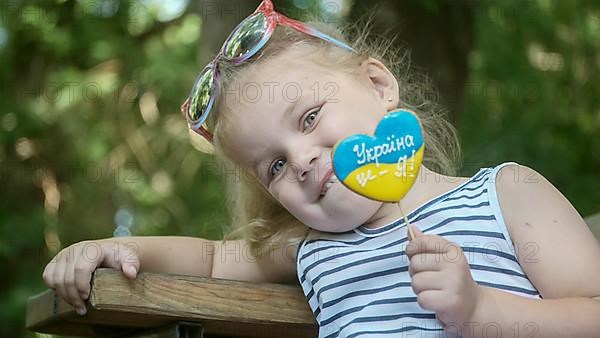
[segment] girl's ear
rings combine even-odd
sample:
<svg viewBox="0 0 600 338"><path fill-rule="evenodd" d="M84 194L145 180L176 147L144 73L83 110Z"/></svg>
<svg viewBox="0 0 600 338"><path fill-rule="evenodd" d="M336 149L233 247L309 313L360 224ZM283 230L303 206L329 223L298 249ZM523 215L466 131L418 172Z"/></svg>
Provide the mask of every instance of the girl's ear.
<svg viewBox="0 0 600 338"><path fill-rule="evenodd" d="M368 85L375 90L375 93L389 112L390 111L397 108L399 103L399 88L398 83L395 77L383 63L375 58L370 57L362 62L361 67L368 80Z"/></svg>

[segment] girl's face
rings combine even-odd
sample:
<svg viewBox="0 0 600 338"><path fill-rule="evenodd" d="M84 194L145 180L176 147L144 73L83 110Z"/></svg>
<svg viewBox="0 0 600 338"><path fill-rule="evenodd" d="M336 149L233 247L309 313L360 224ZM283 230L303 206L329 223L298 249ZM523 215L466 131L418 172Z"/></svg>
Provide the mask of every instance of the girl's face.
<svg viewBox="0 0 600 338"><path fill-rule="evenodd" d="M247 170L252 166L256 168L260 182L288 211L309 227L325 232L344 232L355 228L372 219L383 204L358 195L337 181L325 184L329 175L334 179L332 172L331 153L336 142L350 135L359 133L372 135L379 120L398 105L398 85L393 75L378 60L370 59L363 62L358 69L358 76L317 64L305 55L299 56L298 50L291 49L258 65L249 72L244 73L225 95L231 110L226 127L228 134L233 136L230 141L232 157Z"/></svg>

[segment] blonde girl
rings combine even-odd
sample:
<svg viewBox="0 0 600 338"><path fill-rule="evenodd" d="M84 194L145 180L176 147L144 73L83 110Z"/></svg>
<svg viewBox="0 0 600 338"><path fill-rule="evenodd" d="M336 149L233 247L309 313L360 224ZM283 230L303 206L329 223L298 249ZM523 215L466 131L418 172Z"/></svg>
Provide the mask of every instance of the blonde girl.
<svg viewBox="0 0 600 338"><path fill-rule="evenodd" d="M319 326L319 337L365 337L495 336L592 337L600 333L600 264L600 246L570 202L538 172L510 161L491 168L481 168L471 177L453 177L456 144L454 130L441 118L439 106L426 100L422 87L407 74L403 58L386 59L387 41L375 41L375 50L364 35L347 36L328 26L319 25L319 30L276 13L270 0L264 0L255 13L237 25L215 59L200 74L182 110L191 128L207 140L222 163L242 174L228 186L232 208L234 230L228 242L181 237L130 237L81 242L63 250L47 266L43 275L45 282L83 314L92 271L101 265L121 269L130 279L145 271L196 275L259 282L300 283ZM338 140L353 134L372 134L378 122L389 112L400 107L416 111L423 123L426 154L415 184L403 200L403 207L417 236L410 242L407 237L407 226L397 205L369 200L350 191L338 182L331 169L331 150ZM87 245L99 245L103 254L97 261L86 260L82 254ZM224 252L252 250L256 258L246 262ZM247 95L249 87L261 95Z"/></svg>

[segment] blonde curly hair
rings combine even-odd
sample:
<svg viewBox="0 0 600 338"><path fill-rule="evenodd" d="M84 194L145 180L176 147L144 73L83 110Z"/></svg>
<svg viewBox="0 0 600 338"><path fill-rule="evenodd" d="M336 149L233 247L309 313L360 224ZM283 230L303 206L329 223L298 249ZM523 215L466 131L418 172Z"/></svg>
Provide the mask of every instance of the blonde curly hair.
<svg viewBox="0 0 600 338"><path fill-rule="evenodd" d="M455 129L445 118L446 111L432 98L432 87L426 77L418 74L411 68L408 52L395 48L389 40L382 37L374 37L369 33L370 19L366 22L340 27L320 22L308 22L307 24L352 46L357 53L352 53L331 44L280 25L264 48L250 60L240 66L234 67L225 63L220 65L221 79L218 89L221 93L239 78L240 72L249 67L254 67L262 61L280 53L290 47L305 44L317 48L318 57L310 58L331 67L352 71L370 56L384 63L397 79L400 89L400 102L399 107L412 109L418 114L423 126L424 140L426 145L423 163L429 169L447 175L455 175L460 155L457 135ZM243 238L250 246L253 255L259 255L274 247L273 243L280 245L298 244L305 236L309 228L298 220L273 198L259 181L254 170L243 168L233 160L228 151L230 149L228 141L235 136L227 134L228 113L232 108L224 97L220 96L216 100L214 109L207 121L208 128L213 131L216 160L230 172L234 171L238 175L227 175L226 188L230 213L232 217L232 224L226 228L225 240Z"/></svg>

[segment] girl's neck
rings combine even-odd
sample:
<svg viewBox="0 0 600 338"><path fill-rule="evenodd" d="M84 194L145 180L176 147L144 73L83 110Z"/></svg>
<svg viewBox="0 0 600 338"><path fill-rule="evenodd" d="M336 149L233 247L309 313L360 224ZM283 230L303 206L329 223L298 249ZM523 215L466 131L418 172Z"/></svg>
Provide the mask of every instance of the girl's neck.
<svg viewBox="0 0 600 338"><path fill-rule="evenodd" d="M402 210L406 215L431 199L450 190L468 180L468 178L460 177L446 176L432 171L422 165L415 181L412 187L404 197L401 202ZM366 228L377 228L395 221L402 218L402 214L397 203L383 203L377 211L364 225Z"/></svg>

